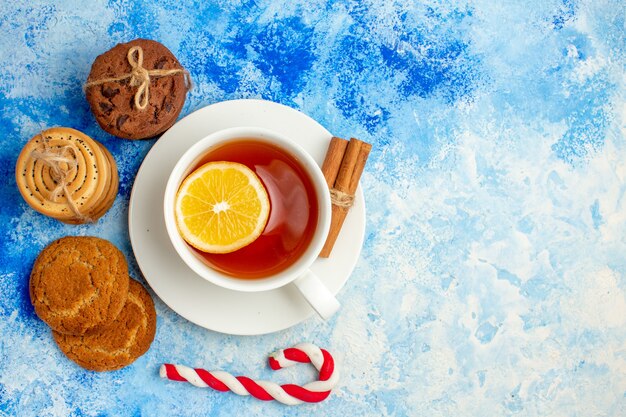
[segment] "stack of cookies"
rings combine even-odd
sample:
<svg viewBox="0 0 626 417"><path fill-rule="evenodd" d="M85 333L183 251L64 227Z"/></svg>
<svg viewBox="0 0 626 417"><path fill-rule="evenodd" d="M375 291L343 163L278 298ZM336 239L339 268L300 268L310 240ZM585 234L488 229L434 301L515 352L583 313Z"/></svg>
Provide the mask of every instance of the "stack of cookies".
<svg viewBox="0 0 626 417"><path fill-rule="evenodd" d="M57 219L65 223L74 224L93 222L102 216L112 205L117 194L119 181L117 167L113 157L103 145L81 132L70 128L59 127L46 130L33 137L23 148L18 158L16 166L16 180L20 193L28 204L38 212Z"/></svg>
<svg viewBox="0 0 626 417"><path fill-rule="evenodd" d="M66 356L86 369L100 371L119 369L131 363L148 350L156 332L156 315L152 299L143 286L129 277L127 263L123 254L108 241L94 237L64 237L48 245L37 258L30 276L30 295L36 314L51 327L54 339ZM182 109L191 84L190 74L164 45L148 39L137 39L120 44L96 57L84 87L87 100L98 124L108 133L126 139L145 139L158 136L174 124ZM62 126L42 131L27 142L17 160L15 172L17 186L23 198L34 210L68 224L94 223L112 207L118 191L119 179L115 160L104 146L80 131Z"/></svg>
<svg viewBox="0 0 626 417"><path fill-rule="evenodd" d="M54 339L65 355L85 369L97 371L109 371L127 366L147 351L154 338L156 329L156 313L152 299L143 286L129 277L127 263L123 254L112 244L106 240L95 237L79 237L69 236L54 241L43 250L36 260L30 276L30 295L36 314L51 327Z"/></svg>

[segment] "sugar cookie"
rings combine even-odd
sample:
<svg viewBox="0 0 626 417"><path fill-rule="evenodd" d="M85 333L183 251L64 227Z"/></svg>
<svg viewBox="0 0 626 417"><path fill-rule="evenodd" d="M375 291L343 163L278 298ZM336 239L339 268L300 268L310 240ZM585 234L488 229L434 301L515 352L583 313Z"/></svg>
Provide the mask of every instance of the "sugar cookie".
<svg viewBox="0 0 626 417"><path fill-rule="evenodd" d="M129 283L127 262L123 253L107 240L95 237L70 236L59 239L44 248L36 260L30 276L30 295L36 314L54 330L61 333L76 334L83 334L90 330L110 324L120 312L126 301Z"/></svg>
<svg viewBox="0 0 626 417"><path fill-rule="evenodd" d="M129 291L126 303L120 313L114 321L106 327L80 335L69 335L53 331L53 338L66 356L85 369L97 371L109 371L121 368L133 362L148 350L154 338L156 330L156 314L153 301L145 288L135 280L130 278Z"/></svg>

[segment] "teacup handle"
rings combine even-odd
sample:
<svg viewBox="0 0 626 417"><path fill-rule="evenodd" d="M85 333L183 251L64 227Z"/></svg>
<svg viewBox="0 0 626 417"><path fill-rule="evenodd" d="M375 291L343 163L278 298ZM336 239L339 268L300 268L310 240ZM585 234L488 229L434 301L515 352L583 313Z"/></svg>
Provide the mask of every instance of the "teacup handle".
<svg viewBox="0 0 626 417"><path fill-rule="evenodd" d="M311 306L324 320L328 319L339 309L340 305L335 297L314 273L309 270L293 282L300 292Z"/></svg>

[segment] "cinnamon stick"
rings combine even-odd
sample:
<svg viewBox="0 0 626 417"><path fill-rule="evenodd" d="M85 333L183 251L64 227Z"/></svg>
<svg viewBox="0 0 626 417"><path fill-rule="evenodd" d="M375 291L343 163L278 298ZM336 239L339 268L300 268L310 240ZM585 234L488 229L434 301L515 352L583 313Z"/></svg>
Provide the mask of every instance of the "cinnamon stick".
<svg viewBox="0 0 626 417"><path fill-rule="evenodd" d="M352 137L349 142L342 139L339 140L346 142L345 150L333 186L329 186L333 198L331 224L329 233L324 246L319 256L325 258L329 257L349 210L353 196L357 189L360 177L364 169L372 145ZM334 161L338 159L337 154L341 148L341 142L330 140L329 151L334 151L332 156L327 155L326 159ZM326 164L325 159L322 169L327 181L334 176L334 171L336 162ZM344 204L342 198L348 197L349 204ZM328 172L324 170L325 166L328 170Z"/></svg>
<svg viewBox="0 0 626 417"><path fill-rule="evenodd" d="M333 187L338 174L345 151L349 141L338 137L332 137L322 167L322 171L325 177L329 189Z"/></svg>
<svg viewBox="0 0 626 417"><path fill-rule="evenodd" d="M334 186L335 189L342 192L349 192L349 188L352 176L357 160L359 152L363 142L355 138L351 138L346 149Z"/></svg>
<svg viewBox="0 0 626 417"><path fill-rule="evenodd" d="M359 182L361 176L364 170L372 145L366 142L362 142L359 151L356 162L355 167L353 171L348 189L348 194L354 195L357 189Z"/></svg>

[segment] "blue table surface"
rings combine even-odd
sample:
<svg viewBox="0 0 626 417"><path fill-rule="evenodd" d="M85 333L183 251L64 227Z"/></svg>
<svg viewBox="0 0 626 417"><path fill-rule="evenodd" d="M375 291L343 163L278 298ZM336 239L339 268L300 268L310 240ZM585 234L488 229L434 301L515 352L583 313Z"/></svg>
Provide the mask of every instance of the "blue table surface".
<svg viewBox="0 0 626 417"><path fill-rule="evenodd" d="M390 415L399 416L626 416L626 73L625 8L622 1L532 0L324 1L320 0L96 1L4 1L0 13L0 229L0 416L221 416ZM279 333L253 337L227 336L191 324L154 296L158 316L156 337L150 350L133 364L116 372L94 373L79 368L58 350L46 325L35 314L27 293L30 268L39 251L52 240L67 235L96 235L110 240L127 254L132 275L142 279L128 237L127 215L130 192L139 165L156 140L130 141L109 136L96 125L81 88L95 57L116 44L140 37L158 39L174 52L195 81L180 117L212 103L239 98L260 98L286 104L311 116L335 135L360 138L374 145L362 181L367 210L366 239L357 266L338 296L343 308L328 323L314 317ZM120 189L113 208L95 225L68 226L34 212L20 197L13 178L16 157L27 140L42 129L56 125L75 127L105 144L119 164ZM272 373L265 363L269 352L307 340L331 350L341 365L341 383L324 403L291 407L161 380L157 370L162 362L182 363L285 383L304 383L316 377L310 365Z"/></svg>

